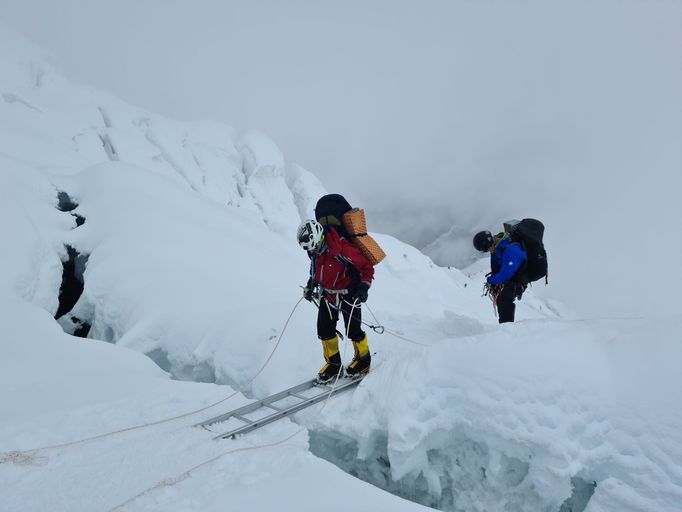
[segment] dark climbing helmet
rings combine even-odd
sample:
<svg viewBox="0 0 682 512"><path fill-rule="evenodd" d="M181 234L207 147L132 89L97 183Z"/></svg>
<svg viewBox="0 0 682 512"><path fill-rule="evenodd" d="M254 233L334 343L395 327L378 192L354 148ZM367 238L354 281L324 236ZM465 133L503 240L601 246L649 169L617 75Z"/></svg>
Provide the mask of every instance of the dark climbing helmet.
<svg viewBox="0 0 682 512"><path fill-rule="evenodd" d="M493 244L493 237L490 231L480 231L474 236L473 240L473 244L476 250L483 252L487 252Z"/></svg>

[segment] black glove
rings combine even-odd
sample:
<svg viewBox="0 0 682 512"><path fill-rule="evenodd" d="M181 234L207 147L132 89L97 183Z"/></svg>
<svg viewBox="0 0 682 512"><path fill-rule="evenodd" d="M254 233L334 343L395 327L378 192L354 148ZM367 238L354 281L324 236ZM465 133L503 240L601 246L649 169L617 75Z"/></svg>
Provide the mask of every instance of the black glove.
<svg viewBox="0 0 682 512"><path fill-rule="evenodd" d="M369 285L365 282L360 282L357 287L354 298L359 302L362 303L366 302L368 298L368 293Z"/></svg>
<svg viewBox="0 0 682 512"><path fill-rule="evenodd" d="M310 278L307 283L305 287L303 289L303 296L306 301L311 302L313 297L315 285L312 279L313 278Z"/></svg>

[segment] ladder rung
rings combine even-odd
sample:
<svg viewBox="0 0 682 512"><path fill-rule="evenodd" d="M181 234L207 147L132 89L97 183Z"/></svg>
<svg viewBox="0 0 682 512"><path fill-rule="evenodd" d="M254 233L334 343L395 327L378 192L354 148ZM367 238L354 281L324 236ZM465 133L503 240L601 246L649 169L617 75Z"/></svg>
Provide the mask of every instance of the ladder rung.
<svg viewBox="0 0 682 512"><path fill-rule="evenodd" d="M208 426L216 423L225 421L238 414L247 414L270 404L271 403L279 401L290 396L298 391L303 391L314 387L316 380L313 379L278 393L244 406L231 412L209 419L197 424L196 426ZM296 397L304 401L306 398L299 396Z"/></svg>
<svg viewBox="0 0 682 512"><path fill-rule="evenodd" d="M358 379L324 391L311 397L303 397L294 393L290 393L303 401L299 403L260 419L253 421L249 421L248 424L215 437L214 439L223 439L232 437L252 431L273 422L288 416L324 400L331 395L339 393L351 389L357 385L363 379Z"/></svg>

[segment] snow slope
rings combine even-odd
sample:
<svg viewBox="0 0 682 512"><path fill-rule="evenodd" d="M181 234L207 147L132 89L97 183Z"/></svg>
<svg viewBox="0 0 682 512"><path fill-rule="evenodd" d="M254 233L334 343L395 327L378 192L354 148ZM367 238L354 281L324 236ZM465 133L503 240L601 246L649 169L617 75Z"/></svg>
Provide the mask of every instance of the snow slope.
<svg viewBox="0 0 682 512"><path fill-rule="evenodd" d="M180 124L128 105L101 92L70 84L51 68L40 51L0 27L0 234L6 243L0 273L0 389L0 510L272 510L284 506L301 510L420 510L421 504L447 510L673 511L682 504L682 437L678 374L680 319L568 320L555 314L562 308L526 294L517 309L517 324L497 326L490 303L480 295L484 261L463 272L438 267L420 252L386 235L375 235L389 257L379 265L364 319L387 327L387 334L368 333L375 367L357 390L274 425L234 441L211 441L214 434L192 426L197 422L310 378L320 365L321 351L314 330L316 310L299 298L309 265L292 234L325 189L312 174L285 160L273 142L255 131L243 134L213 123ZM85 286L71 313L54 322L67 245L80 253ZM87 339L70 337L78 320L92 325ZM59 210L58 192L66 193L77 206L72 212ZM353 350L342 344L345 362Z"/></svg>

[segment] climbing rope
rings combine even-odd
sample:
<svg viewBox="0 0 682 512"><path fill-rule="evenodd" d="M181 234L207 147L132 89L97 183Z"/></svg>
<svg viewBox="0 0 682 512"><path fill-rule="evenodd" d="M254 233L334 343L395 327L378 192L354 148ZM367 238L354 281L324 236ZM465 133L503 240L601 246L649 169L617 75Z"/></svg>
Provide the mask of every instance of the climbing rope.
<svg viewBox="0 0 682 512"><path fill-rule="evenodd" d="M385 329L382 325L373 325L361 319L361 323L371 329L378 334L383 334ZM344 299L343 301L347 304L352 306L351 313L348 318L353 318L353 312L356 307L357 299L352 303ZM335 305L325 301L327 308L331 308L341 312L341 309ZM321 307L317 300L313 298L311 301L318 309ZM337 330L337 334L340 334ZM357 307L360 308L359 304ZM375 321L377 321L375 316ZM343 335L340 336L343 338Z"/></svg>
<svg viewBox="0 0 682 512"><path fill-rule="evenodd" d="M502 289L502 285L492 285L485 281L483 288L483 294L480 296L488 296L492 302L493 307L495 316L498 316L497 307L497 299Z"/></svg>
<svg viewBox="0 0 682 512"><path fill-rule="evenodd" d="M29 449L11 451L0 454L0 463L13 460L22 455L31 455L37 452L52 449L62 448L100 439L118 434L161 424L194 415L214 407L226 401L240 393L247 387L260 375L271 360L280 343L288 325L294 313L303 299L303 297L297 301L297 302L288 317L273 349L261 367L251 379L231 394L215 402L201 408L175 416L155 421L129 427L69 442Z"/></svg>
<svg viewBox="0 0 682 512"><path fill-rule="evenodd" d="M383 331L397 338L412 344L427 347L431 345L422 342L411 339L402 335L397 332L390 329L382 326ZM367 305L366 307L377 323L379 322L371 308ZM381 334L384 332L380 333Z"/></svg>
<svg viewBox="0 0 682 512"><path fill-rule="evenodd" d="M208 465L228 455L236 453L273 447L283 444L290 440L306 429L305 425L301 427L291 434L276 442L255 446L238 448L225 451L198 464L173 477L164 479L111 509L107 512L115 512L122 509L138 499L157 490L165 487L169 487L181 482L190 477L192 473L200 468ZM329 402L338 381L343 370L343 365L341 365L328 394L315 417L319 418ZM350 321L346 327L346 333L343 356L345 357L348 345L348 336ZM351 315L359 304L356 298L351 306ZM296 306L301 302L299 301Z"/></svg>
<svg viewBox="0 0 682 512"><path fill-rule="evenodd" d="M361 323L378 334L382 334L387 333L397 338L412 344L427 347L431 345L414 340L406 337L393 330L387 328L379 321L374 313L369 306L365 302L365 306L372 316L376 325L371 324L361 319ZM320 305L314 296L311 301L319 310ZM331 307L339 311L341 309L326 301L327 307ZM352 317L353 310L356 308L353 306L350 317ZM350 305L351 303L344 299L344 302ZM356 298L353 304L358 303Z"/></svg>

